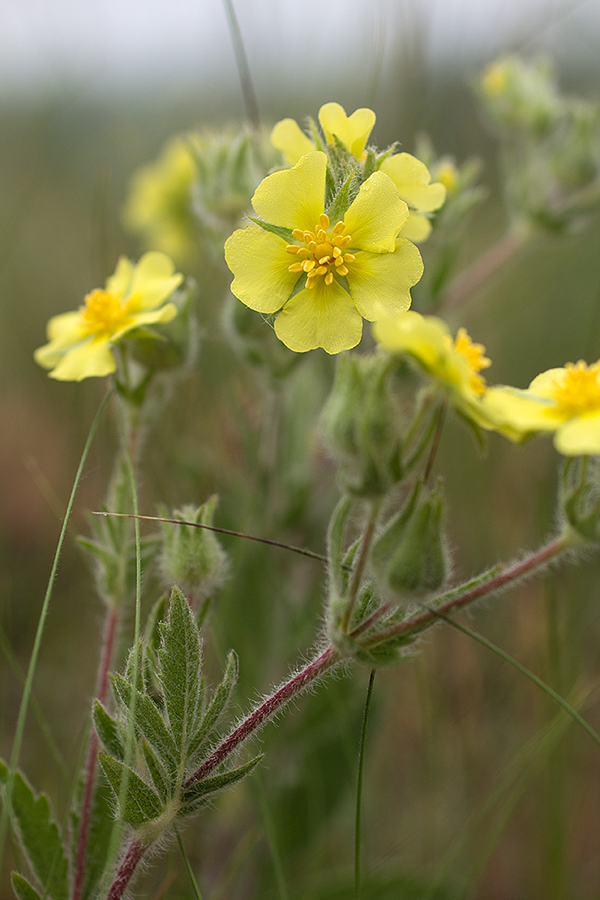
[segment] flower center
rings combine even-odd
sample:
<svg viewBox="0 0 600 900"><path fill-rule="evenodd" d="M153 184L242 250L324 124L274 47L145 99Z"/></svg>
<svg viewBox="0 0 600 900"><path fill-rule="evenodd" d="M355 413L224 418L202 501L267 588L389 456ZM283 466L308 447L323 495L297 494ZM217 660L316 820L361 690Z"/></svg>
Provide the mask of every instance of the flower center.
<svg viewBox="0 0 600 900"><path fill-rule="evenodd" d="M311 290L321 277L328 287L334 282L334 274L344 278L348 273L348 267L355 259L355 255L343 251L351 244L352 239L350 234L344 234L345 226L341 220L329 231L329 217L322 213L313 232L296 229L292 232L294 238L301 243L287 245L287 252L300 258L288 267L290 272L305 272L307 277L306 288Z"/></svg>
<svg viewBox="0 0 600 900"><path fill-rule="evenodd" d="M563 412L571 414L600 409L600 360L594 364L589 366L581 360L576 363L568 363L556 378L552 386L551 396Z"/></svg>
<svg viewBox="0 0 600 900"><path fill-rule="evenodd" d="M96 289L85 296L85 305L81 307L82 325L88 335L112 334L121 328L128 316L127 306L122 304L121 298L101 289Z"/></svg>
<svg viewBox="0 0 600 900"><path fill-rule="evenodd" d="M470 371L469 376L470 385L476 394L481 395L485 393L486 382L484 378L479 374L481 370L491 366L491 360L485 356L485 347L481 344L477 343L473 343L465 328L460 328L457 333L454 345L454 350L460 354L466 361Z"/></svg>

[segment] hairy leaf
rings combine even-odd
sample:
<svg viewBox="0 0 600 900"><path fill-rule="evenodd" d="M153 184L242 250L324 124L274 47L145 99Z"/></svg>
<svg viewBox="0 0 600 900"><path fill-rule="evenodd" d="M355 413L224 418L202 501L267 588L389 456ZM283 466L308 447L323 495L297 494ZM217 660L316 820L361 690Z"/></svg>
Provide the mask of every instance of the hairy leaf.
<svg viewBox="0 0 600 900"><path fill-rule="evenodd" d="M107 751L113 756L122 761L124 758L124 749L119 732L119 727L117 722L106 710L99 700L94 700L93 715L94 723L99 739Z"/></svg>
<svg viewBox="0 0 600 900"><path fill-rule="evenodd" d="M250 773L263 758L265 754L260 754L239 767L229 770L218 775L206 778L196 782L182 792L182 809L181 814L185 816L195 811L206 802L210 794L224 789L236 783Z"/></svg>
<svg viewBox="0 0 600 900"><path fill-rule="evenodd" d="M170 772L175 773L178 768L180 757L176 744L164 721L158 708L149 696L137 691L135 700L134 721L136 731L151 744ZM113 677L113 686L118 699L125 710L130 710L132 693L130 685L124 677L116 673Z"/></svg>
<svg viewBox="0 0 600 900"><path fill-rule="evenodd" d="M41 900L40 895L23 876L18 873L14 872L11 875L12 886L18 900Z"/></svg>
<svg viewBox="0 0 600 900"><path fill-rule="evenodd" d="M198 626L187 602L181 591L175 587L171 596L168 621L161 626L162 644L159 654L160 676L171 733L178 749L182 760L186 760L189 743L196 730L201 711L201 687L200 683L201 661L201 641Z"/></svg>
<svg viewBox="0 0 600 900"><path fill-rule="evenodd" d="M228 704L238 679L238 658L233 650L229 652L223 680L217 688L209 705L191 741L189 753L190 757L199 750L201 746L210 735Z"/></svg>
<svg viewBox="0 0 600 900"><path fill-rule="evenodd" d="M69 895L68 882L68 865L58 828L52 818L47 797L43 794L37 795L21 773L17 771L14 776L10 806L11 824L34 875L47 896L55 900L67 900ZM6 767L3 766L2 777L5 781L8 776Z"/></svg>
<svg viewBox="0 0 600 900"><path fill-rule="evenodd" d="M103 753L99 753L99 759L109 782L121 806L121 816L123 820L135 828L155 819L163 812L163 806L156 792L140 778L133 770L117 760ZM127 781L124 801L120 797L122 783L126 777Z"/></svg>

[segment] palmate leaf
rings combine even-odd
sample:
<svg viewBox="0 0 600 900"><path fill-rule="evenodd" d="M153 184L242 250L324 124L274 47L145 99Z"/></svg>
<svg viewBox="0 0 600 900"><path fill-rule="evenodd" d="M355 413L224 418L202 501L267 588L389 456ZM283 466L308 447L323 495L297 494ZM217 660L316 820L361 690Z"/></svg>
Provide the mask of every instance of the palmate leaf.
<svg viewBox="0 0 600 900"><path fill-rule="evenodd" d="M36 879L43 888L45 895L53 900L68 900L69 893L68 880L68 866L58 827L52 818L48 798L43 794L36 794L22 774L18 770L14 775L10 803L10 815L11 825L26 858ZM33 890L22 876L18 876L18 883L25 896L29 888L28 900L34 896ZM8 769L3 763L0 767L0 780L5 783L8 779Z"/></svg>
<svg viewBox="0 0 600 900"><path fill-rule="evenodd" d="M163 805L155 791L131 769L119 761L103 753L99 753L99 760L116 797L119 801L121 818L135 829L159 817L163 811ZM125 797L121 798L121 788L125 778L127 779Z"/></svg>
<svg viewBox="0 0 600 900"><path fill-rule="evenodd" d="M201 665L202 659L200 634L196 621L184 596L178 588L174 587L171 597L167 623L161 623L162 644L158 654L160 670L159 675L171 734L177 747L181 749L181 759L186 760L189 744L198 726L201 713L202 696L201 687Z"/></svg>

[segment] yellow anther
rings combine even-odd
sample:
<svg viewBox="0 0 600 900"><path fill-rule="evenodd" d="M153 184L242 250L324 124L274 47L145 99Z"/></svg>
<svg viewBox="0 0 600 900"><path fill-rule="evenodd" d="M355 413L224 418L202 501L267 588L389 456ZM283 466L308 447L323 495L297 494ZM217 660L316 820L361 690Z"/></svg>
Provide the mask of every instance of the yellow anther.
<svg viewBox="0 0 600 900"><path fill-rule="evenodd" d="M85 305L82 309L82 324L88 334L114 333L123 325L127 317L127 308L122 305L120 297L117 297L105 290L96 289L85 296Z"/></svg>
<svg viewBox="0 0 600 900"><path fill-rule="evenodd" d="M325 276L324 281L327 286L331 285L334 279L332 272L328 272Z"/></svg>
<svg viewBox="0 0 600 900"><path fill-rule="evenodd" d="M588 410L595 410L600 408L600 361L589 366L581 360L574 364L569 362L559 376L555 380L553 387L553 396L559 406L566 412L578 412Z"/></svg>
<svg viewBox="0 0 600 900"><path fill-rule="evenodd" d="M286 250L288 253L296 255L296 254L300 254L301 250L301 248L296 245L286 245Z"/></svg>
<svg viewBox="0 0 600 900"><path fill-rule="evenodd" d="M294 229L292 232L292 235L296 240L303 241L305 240L305 234L307 233L302 230L298 229Z"/></svg>
<svg viewBox="0 0 600 900"><path fill-rule="evenodd" d="M346 266L340 266L337 270L337 274L338 274L343 277L347 275L349 270L348 270Z"/></svg>
<svg viewBox="0 0 600 900"><path fill-rule="evenodd" d="M335 226L334 225L333 232L337 235L342 235L344 230L345 230L345 226L343 221L338 221Z"/></svg>
<svg viewBox="0 0 600 900"><path fill-rule="evenodd" d="M320 215L319 219L319 223L322 227L324 229L328 229L329 227L330 222L329 221L329 217L324 213Z"/></svg>
<svg viewBox="0 0 600 900"><path fill-rule="evenodd" d="M311 272L312 270L316 265L316 261L313 259L306 259L302 264L302 268L303 268L305 272Z"/></svg>
<svg viewBox="0 0 600 900"><path fill-rule="evenodd" d="M354 254L353 254L348 253L344 254L344 260L346 263L350 263L354 262L356 258Z"/></svg>
<svg viewBox="0 0 600 900"><path fill-rule="evenodd" d="M311 290L322 276L325 286L332 286L336 274L345 277L348 273L348 267L355 259L354 254L344 253L344 249L353 241L351 235L344 235L345 226L342 221L338 221L332 230L328 230L330 226L330 220L326 213L321 213L313 231L294 229L291 234L301 245L286 245L287 252L300 258L288 268L290 272L304 272L306 276L306 288Z"/></svg>
<svg viewBox="0 0 600 900"><path fill-rule="evenodd" d="M302 263L300 262L296 262L289 266L288 269L291 272L301 272L302 270Z"/></svg>

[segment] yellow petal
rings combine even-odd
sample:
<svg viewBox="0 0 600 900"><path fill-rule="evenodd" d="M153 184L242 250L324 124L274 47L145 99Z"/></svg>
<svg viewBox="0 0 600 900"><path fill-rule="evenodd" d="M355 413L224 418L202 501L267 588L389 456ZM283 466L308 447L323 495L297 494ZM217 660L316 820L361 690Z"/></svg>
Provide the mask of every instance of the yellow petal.
<svg viewBox="0 0 600 900"><path fill-rule="evenodd" d="M81 344L66 352L63 358L50 373L50 377L64 381L80 381L88 377L102 377L111 373L116 370L116 364L107 339L98 339Z"/></svg>
<svg viewBox="0 0 600 900"><path fill-rule="evenodd" d="M225 257L227 264L235 276L231 288L232 293L249 307L263 313L269 314L278 311L290 296L298 279L298 273L290 273L288 269L294 258L286 251L286 245L284 241L272 233L266 232L257 225L253 224L245 229L238 229L229 237L225 244Z"/></svg>
<svg viewBox="0 0 600 900"><path fill-rule="evenodd" d="M320 216L324 211L325 178L327 159L323 152L313 151L303 156L293 168L273 173L265 178L259 185L252 199L252 204L258 216L267 222L293 229L313 230Z"/></svg>
<svg viewBox="0 0 600 900"><path fill-rule="evenodd" d="M490 416L499 421L503 421L522 434L528 434L540 431L553 431L562 424L564 418L557 415L555 405L541 397L531 396L528 391L524 391L508 386L497 386L487 390L482 401L483 405L489 412Z"/></svg>
<svg viewBox="0 0 600 900"><path fill-rule="evenodd" d="M409 289L419 281L423 271L423 263L418 249L408 241L398 239L394 253L375 254L364 252L357 252L348 281L353 301L361 315L370 321L375 321L383 316L406 311L410 307L411 299Z"/></svg>
<svg viewBox="0 0 600 900"><path fill-rule="evenodd" d="M322 347L328 354L335 354L355 347L360 341L362 333L362 319L345 290L336 282L326 287L322 281L312 289L301 291L288 301L275 321L275 331L280 340L288 347L296 352L303 352Z"/></svg>
<svg viewBox="0 0 600 900"><path fill-rule="evenodd" d="M408 217L408 208L405 202L401 200L391 180L381 172L376 172L367 179L361 187L357 196L348 209L344 218L346 230L352 237L351 247L377 253L394 252L397 236Z"/></svg>
<svg viewBox="0 0 600 900"><path fill-rule="evenodd" d="M334 134L350 152L360 159L363 154L365 146L376 120L375 112L367 108L362 108L357 110L348 117L342 106L336 103L328 103L319 108L319 120L328 141L332 143Z"/></svg>
<svg viewBox="0 0 600 900"><path fill-rule="evenodd" d="M111 335L110 340L111 344L116 342L129 332L135 329L153 324L166 323L172 320L178 314L178 309L176 305L171 302L159 308L136 314L130 318L126 324L122 328Z"/></svg>
<svg viewBox="0 0 600 900"><path fill-rule="evenodd" d="M78 311L72 311L54 316L50 319L47 325L47 334L50 341L58 347L62 347L67 346L82 339L85 335L81 326L81 313Z"/></svg>
<svg viewBox="0 0 600 900"><path fill-rule="evenodd" d="M286 118L275 125L271 133L271 141L275 148L281 151L288 165L293 167L305 154L315 150L314 144L301 129L296 121L290 118Z"/></svg>
<svg viewBox="0 0 600 900"><path fill-rule="evenodd" d="M409 311L400 316L386 316L373 324L373 334L378 343L387 351L393 353L408 353L416 358L430 371L436 371L440 360L447 352L448 345L451 340L449 332L443 320L430 316L425 317L414 311Z"/></svg>
<svg viewBox="0 0 600 900"><path fill-rule="evenodd" d="M421 243L428 239L431 233L432 227L430 220L420 213L410 210L407 221L400 232L402 237L415 243Z"/></svg>
<svg viewBox="0 0 600 900"><path fill-rule="evenodd" d="M554 439L554 445L560 453L571 456L592 455L600 455L600 411L588 414L576 416L557 429Z"/></svg>
<svg viewBox="0 0 600 900"><path fill-rule="evenodd" d="M134 312L141 309L151 309L158 306L171 295L183 280L183 274L173 272L175 268L171 259L162 252L152 251L143 255L133 270L127 296L134 298L134 302L128 306L128 312Z"/></svg>
<svg viewBox="0 0 600 900"><path fill-rule="evenodd" d="M116 297L121 297L127 294L131 281L133 269L133 265L131 261L124 256L120 256L114 274L109 277L106 281L106 291Z"/></svg>
<svg viewBox="0 0 600 900"><path fill-rule="evenodd" d="M439 209L444 202L446 195L446 189L442 183L436 183L430 184L431 177L426 165L409 153L400 153L387 158L382 164L380 170L389 176L396 186L401 197L413 208L421 212L429 212Z"/></svg>

